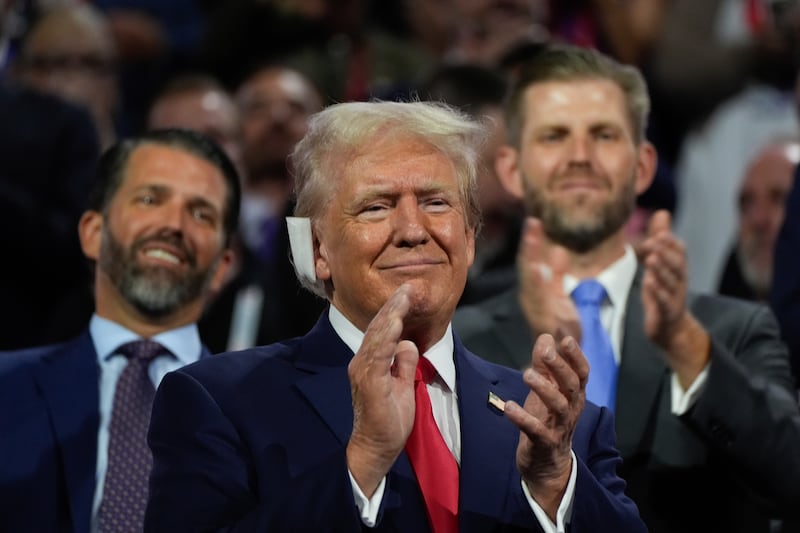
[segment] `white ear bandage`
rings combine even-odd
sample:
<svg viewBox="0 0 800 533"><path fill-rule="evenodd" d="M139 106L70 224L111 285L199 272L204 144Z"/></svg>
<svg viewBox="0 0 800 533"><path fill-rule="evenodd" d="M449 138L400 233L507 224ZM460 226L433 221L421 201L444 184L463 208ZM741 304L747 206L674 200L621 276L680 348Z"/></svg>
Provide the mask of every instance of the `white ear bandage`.
<svg viewBox="0 0 800 533"><path fill-rule="evenodd" d="M294 268L298 278L303 278L312 283L317 282L314 259L313 242L310 219L306 217L286 217L291 250Z"/></svg>

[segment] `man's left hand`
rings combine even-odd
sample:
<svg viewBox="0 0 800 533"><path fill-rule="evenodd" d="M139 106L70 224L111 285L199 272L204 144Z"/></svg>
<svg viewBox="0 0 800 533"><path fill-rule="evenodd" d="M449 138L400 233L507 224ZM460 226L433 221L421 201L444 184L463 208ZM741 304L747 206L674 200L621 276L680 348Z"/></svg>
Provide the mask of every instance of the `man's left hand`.
<svg viewBox="0 0 800 533"><path fill-rule="evenodd" d="M553 520L567 485L571 471L571 455L572 439L579 416L583 409L585 400L585 389L589 374L588 363L581 349L573 337L568 336L557 343L551 335L543 334L538 337L532 352L532 367L526 370L523 375L525 382L531 389L522 408L512 401L506 402L505 411L508 418L519 427L521 431L517 454L517 465L532 496Z"/></svg>

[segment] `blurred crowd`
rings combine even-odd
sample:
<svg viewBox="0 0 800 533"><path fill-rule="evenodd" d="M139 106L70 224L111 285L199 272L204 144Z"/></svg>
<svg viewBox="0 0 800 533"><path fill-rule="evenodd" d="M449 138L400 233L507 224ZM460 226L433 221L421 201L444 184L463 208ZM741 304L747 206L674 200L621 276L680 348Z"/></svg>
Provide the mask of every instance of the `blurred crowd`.
<svg viewBox="0 0 800 533"><path fill-rule="evenodd" d="M774 295L775 248L780 232L795 235L800 217L784 218L800 160L800 2L793 0L31 0L0 0L0 243L5 254L0 269L0 351L64 341L81 332L94 311L91 267L81 252L76 231L99 154L119 140L159 128L184 127L205 133L218 143L238 169L243 190L239 229L227 281L211 300L198 324L201 340L214 353L261 345L306 333L328 303L300 287L292 265L285 217L293 214L295 193L287 157L306 131L308 117L332 103L373 100L442 100L485 122L488 131L478 183L483 221L462 304L475 304L512 287L524 209L500 184L494 166L496 151L505 141L504 99L519 67L553 42L597 49L642 71L653 103L646 135L659 151L654 183L640 197L626 230L634 250L644 238L651 213L664 208L671 213L675 232L686 245L690 289L768 303L781 300L778 317L792 352L795 376L800 376L797 329L789 309L797 310L798 292ZM800 286L800 274L787 273L782 279L787 288ZM787 247L780 256L796 265L798 250Z"/></svg>

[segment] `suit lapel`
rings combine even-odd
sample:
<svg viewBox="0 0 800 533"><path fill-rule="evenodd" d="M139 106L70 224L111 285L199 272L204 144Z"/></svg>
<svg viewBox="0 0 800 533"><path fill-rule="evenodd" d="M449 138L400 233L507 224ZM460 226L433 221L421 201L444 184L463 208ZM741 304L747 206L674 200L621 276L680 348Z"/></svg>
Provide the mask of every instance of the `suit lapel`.
<svg viewBox="0 0 800 533"><path fill-rule="evenodd" d="M97 441L99 418L99 369L95 350L90 336L87 332L46 357L35 373L35 377L50 412L52 426L58 445L68 497L74 531L86 531L90 529L91 514L96 482Z"/></svg>
<svg viewBox="0 0 800 533"><path fill-rule="evenodd" d="M652 419L667 374L668 368L663 357L659 356L661 350L646 337L644 326L644 311L641 299L641 284L642 272L641 267L636 274L628 298L626 309L624 334L622 344L616 407L616 427L619 451L623 457L628 457L636 451L647 431L648 421Z"/></svg>
<svg viewBox="0 0 800 533"><path fill-rule="evenodd" d="M493 392L504 400L513 399L521 404L525 399L517 396L507 382L500 379L489 364L468 353L460 341L456 338L455 357L458 380L458 397L461 424L462 444L460 479L460 505L462 516L473 515L495 517L503 516L503 510L509 495L509 485L517 476L514 462L505 458L515 456L519 432L508 430L509 421L496 409L488 403L489 392ZM468 531L467 524L462 524L461 531Z"/></svg>
<svg viewBox="0 0 800 533"><path fill-rule="evenodd" d="M297 381L296 386L299 391L309 402L320 417L342 443L346 443L351 436L353 417L349 378L347 374L347 366L353 354L347 345L337 335L330 324L327 313L323 313L319 321L303 339L303 344L299 350L299 358L296 365L298 369L308 372L308 376Z"/></svg>

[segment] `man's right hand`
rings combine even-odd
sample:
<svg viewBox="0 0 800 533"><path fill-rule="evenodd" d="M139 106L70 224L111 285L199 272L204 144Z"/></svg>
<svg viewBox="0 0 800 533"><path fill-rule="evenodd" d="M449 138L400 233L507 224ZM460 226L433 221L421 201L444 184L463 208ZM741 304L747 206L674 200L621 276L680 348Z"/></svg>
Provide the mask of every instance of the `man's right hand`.
<svg viewBox="0 0 800 533"><path fill-rule="evenodd" d="M519 277L519 292L518 296L522 310L534 336L546 333L553 335L557 340L570 336L580 342L581 336L580 319L572 298L563 291L563 276L567 269L568 259L566 250L555 245L548 251L545 246L544 230L540 221L533 217L526 217L523 229L523 233L517 258L517 266Z"/></svg>
<svg viewBox="0 0 800 533"><path fill-rule="evenodd" d="M370 498L403 449L412 429L415 413L414 379L419 353L417 347L410 341L400 339L403 329L403 320L410 307L410 286L402 285L387 301L369 324L360 348L349 364L348 373L351 385L354 418L353 431L346 450L348 467L363 493Z"/></svg>

